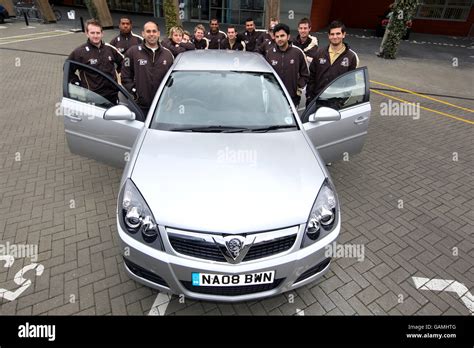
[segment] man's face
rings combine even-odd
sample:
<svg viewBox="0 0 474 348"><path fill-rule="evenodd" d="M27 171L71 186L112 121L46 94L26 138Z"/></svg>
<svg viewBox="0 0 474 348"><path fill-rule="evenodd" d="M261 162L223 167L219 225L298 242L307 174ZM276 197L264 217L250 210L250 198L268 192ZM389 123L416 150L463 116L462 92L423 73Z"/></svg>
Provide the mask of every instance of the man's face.
<svg viewBox="0 0 474 348"><path fill-rule="evenodd" d="M99 45L101 42L103 37L103 33L101 28L100 27L95 25L89 24L87 27L87 29L86 34L90 42L94 45Z"/></svg>
<svg viewBox="0 0 474 348"><path fill-rule="evenodd" d="M342 32L341 28L334 28L332 29L331 29L328 35L329 40L332 45L337 46L342 43L342 42L345 37L345 33L342 33Z"/></svg>
<svg viewBox="0 0 474 348"><path fill-rule="evenodd" d="M198 31L197 29L194 35L196 39L200 41L204 36L204 34L203 30L198 29Z"/></svg>
<svg viewBox="0 0 474 348"><path fill-rule="evenodd" d="M182 33L178 32L177 33L176 31L172 33L172 41L176 43L180 43L182 41L183 37Z"/></svg>
<svg viewBox="0 0 474 348"><path fill-rule="evenodd" d="M277 47L284 48L288 44L289 38L290 36L283 30L279 30L278 32L274 33L276 44L279 46Z"/></svg>
<svg viewBox="0 0 474 348"><path fill-rule="evenodd" d="M245 23L246 29L246 31L251 32L253 32L255 30L255 26L254 21L248 21Z"/></svg>
<svg viewBox="0 0 474 348"><path fill-rule="evenodd" d="M160 35L160 33L155 23L151 23L149 22L144 25L144 29L142 33L142 35L146 43L151 46L155 46L158 42Z"/></svg>
<svg viewBox="0 0 474 348"><path fill-rule="evenodd" d="M236 33L235 28L229 28L227 31L228 38L231 40L234 40L236 37Z"/></svg>
<svg viewBox="0 0 474 348"><path fill-rule="evenodd" d="M210 24L210 31L214 33L218 31L219 31L219 26L218 21L211 21Z"/></svg>
<svg viewBox="0 0 474 348"><path fill-rule="evenodd" d="M126 19L121 19L119 25L119 29L122 34L128 34L131 32L132 28L132 26L130 20Z"/></svg>
<svg viewBox="0 0 474 348"><path fill-rule="evenodd" d="M306 39L308 37L310 30L311 29L307 23L303 23L298 26L298 31L301 39Z"/></svg>

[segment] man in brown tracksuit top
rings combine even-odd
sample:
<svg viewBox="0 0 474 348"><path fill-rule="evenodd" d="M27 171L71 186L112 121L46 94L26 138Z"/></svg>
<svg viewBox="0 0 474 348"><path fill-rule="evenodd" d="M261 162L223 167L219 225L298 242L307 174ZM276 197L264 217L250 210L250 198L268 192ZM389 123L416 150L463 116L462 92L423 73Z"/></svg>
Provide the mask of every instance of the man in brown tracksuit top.
<svg viewBox="0 0 474 348"><path fill-rule="evenodd" d="M295 46L289 45L290 29L286 24L280 23L274 27L275 44L272 49L267 50L265 57L266 59L277 73L284 84L293 101L295 107L298 107L301 97L301 91L306 85L309 74L305 55L301 49Z"/></svg>
<svg viewBox="0 0 474 348"><path fill-rule="evenodd" d="M293 42L293 45L298 47L302 49L305 54L309 65L312 61L317 51L318 47L318 41L316 37L310 35L311 27L311 23L308 18L304 18L299 21L298 26L298 30L299 34Z"/></svg>
<svg viewBox="0 0 474 348"><path fill-rule="evenodd" d="M154 97L158 88L169 69L173 63L174 58L172 53L167 49L159 44L159 39L160 33L158 24L152 21L145 23L142 34L144 41L142 45L132 47L126 52L122 68L122 83L136 98L137 103L140 107L146 117Z"/></svg>
<svg viewBox="0 0 474 348"><path fill-rule="evenodd" d="M118 49L120 53L124 53L132 46L141 44L143 40L140 36L133 33L132 30L132 20L127 16L121 16L119 23L119 28L120 32L118 36L111 40L109 43Z"/></svg>
<svg viewBox="0 0 474 348"><path fill-rule="evenodd" d="M359 61L357 55L343 40L345 36L345 26L340 22L334 21L329 25L328 33L330 45L324 48L320 47L317 51L315 56L310 66L310 75L306 91L306 107L316 97L320 94L320 93L328 84L339 76L349 71L356 69Z"/></svg>
<svg viewBox="0 0 474 348"><path fill-rule="evenodd" d="M113 46L102 41L103 37L103 32L101 24L97 20L91 19L87 21L85 26L86 30L87 42L77 48L69 55L68 59L74 61L88 65L108 75L116 81L116 71L120 71L123 55ZM70 71L69 82L88 89L104 97L115 104L117 101L117 91L116 87L98 74L87 72L78 69L80 78L78 78L74 71Z"/></svg>
<svg viewBox="0 0 474 348"><path fill-rule="evenodd" d="M205 36L209 41L209 44L208 49L221 49L221 41L222 41L227 38L227 35L223 32L219 30L219 23L218 19L214 18L213 17L210 21L210 29Z"/></svg>

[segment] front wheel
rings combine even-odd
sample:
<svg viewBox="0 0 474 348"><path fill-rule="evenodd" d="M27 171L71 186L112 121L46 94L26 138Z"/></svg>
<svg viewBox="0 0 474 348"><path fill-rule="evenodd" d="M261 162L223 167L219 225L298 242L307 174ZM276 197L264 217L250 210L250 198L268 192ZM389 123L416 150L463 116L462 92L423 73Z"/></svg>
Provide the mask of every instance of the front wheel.
<svg viewBox="0 0 474 348"><path fill-rule="evenodd" d="M5 16L2 14L0 14L0 24L3 24L5 21Z"/></svg>
<svg viewBox="0 0 474 348"><path fill-rule="evenodd" d="M52 11L54 12L56 19L56 21L60 21L62 18L62 14L58 9L57 11L56 9Z"/></svg>

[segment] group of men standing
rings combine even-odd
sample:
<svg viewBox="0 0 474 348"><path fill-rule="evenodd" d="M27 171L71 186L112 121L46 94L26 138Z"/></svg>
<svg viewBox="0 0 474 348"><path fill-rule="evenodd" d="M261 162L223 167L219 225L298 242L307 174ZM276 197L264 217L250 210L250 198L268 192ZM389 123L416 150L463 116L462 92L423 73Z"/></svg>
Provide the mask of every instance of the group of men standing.
<svg viewBox="0 0 474 348"><path fill-rule="evenodd" d="M345 35L345 26L340 22L335 21L330 24L328 31L329 47L318 47L318 39L310 34L311 22L305 18L298 23L298 36L292 41L289 27L272 17L267 33L256 30L254 21L250 18L245 21L245 33L237 33L235 26L228 26L227 34L219 30L219 21L215 19L210 20L210 30L206 33L203 24L196 25L193 36L179 27L171 28L169 36L160 43L160 30L158 24L152 21L145 23L141 37L132 33L132 20L124 15L119 22L120 34L109 43L103 43L103 30L99 22L93 19L86 22L87 42L74 50L70 55L69 59L92 66L116 79L116 72L121 74L121 83L134 97L146 116L158 88L177 55L188 50L201 49L225 49L258 52L263 55L279 76L297 108L299 104L303 89L306 85L306 106L333 80L338 76L357 67L358 63L357 55L343 42ZM111 85L99 78L87 78L87 74L80 72L80 81L76 80L76 84L82 84L87 88L113 101L113 93Z"/></svg>

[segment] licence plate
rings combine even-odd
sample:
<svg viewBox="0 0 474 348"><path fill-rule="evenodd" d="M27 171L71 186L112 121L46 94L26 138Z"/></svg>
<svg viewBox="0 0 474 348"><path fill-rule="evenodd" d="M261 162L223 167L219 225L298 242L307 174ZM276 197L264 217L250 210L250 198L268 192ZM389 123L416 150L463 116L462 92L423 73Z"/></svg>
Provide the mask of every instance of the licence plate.
<svg viewBox="0 0 474 348"><path fill-rule="evenodd" d="M262 272L247 274L228 275L224 274L216 274L196 273L192 273L192 286L241 286L248 285L265 284L269 284L273 283L275 271L269 271L267 272Z"/></svg>

